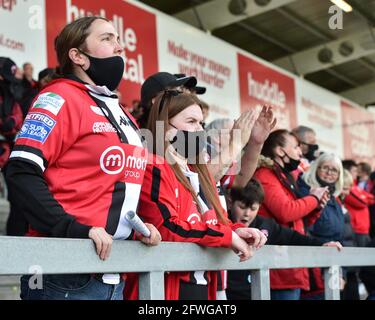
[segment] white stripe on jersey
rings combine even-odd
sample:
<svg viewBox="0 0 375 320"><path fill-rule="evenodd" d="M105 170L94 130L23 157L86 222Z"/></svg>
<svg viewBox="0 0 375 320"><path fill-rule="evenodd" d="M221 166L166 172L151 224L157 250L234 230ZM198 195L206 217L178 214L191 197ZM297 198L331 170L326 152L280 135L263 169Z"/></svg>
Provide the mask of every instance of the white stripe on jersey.
<svg viewBox="0 0 375 320"><path fill-rule="evenodd" d="M119 105L119 99L101 95L100 94L101 93L108 95L112 93L105 87L86 86L90 89L90 94L94 97L104 102L111 112L117 123L124 133L128 141L128 144L143 147L140 137L135 130L130 124L126 125L120 120L124 118L126 122L130 123L131 121ZM125 190L125 197L122 205L120 219L115 233L113 237L114 240L122 240L128 238L132 232L132 227L125 217L126 213L131 210L135 212L137 211L138 204L141 187L141 185L130 183L126 183ZM120 278L119 274L103 274L103 282L109 284L117 284L120 282Z"/></svg>
<svg viewBox="0 0 375 320"><path fill-rule="evenodd" d="M195 271L194 273L194 277L196 281L197 284L200 285L206 285L208 284L205 278L204 277L205 271Z"/></svg>
<svg viewBox="0 0 375 320"><path fill-rule="evenodd" d="M114 240L124 240L128 238L131 232L132 228L131 224L128 221L125 216L128 211L132 211L136 212L137 210L138 202L141 189L141 185L137 184L130 183L126 183L125 198L123 204L122 204L120 220L115 233L113 237Z"/></svg>
<svg viewBox="0 0 375 320"><path fill-rule="evenodd" d="M40 167L43 172L45 171L45 168L43 159L37 155L30 152L24 151L12 151L9 158L23 158L29 160L33 162Z"/></svg>
<svg viewBox="0 0 375 320"><path fill-rule="evenodd" d="M209 210L209 209L206 203L204 202L199 193L199 178L198 173L191 171L187 171L183 169L183 171L184 175L188 178L195 192L196 192L200 207L202 208L203 212L205 212Z"/></svg>
<svg viewBox="0 0 375 320"><path fill-rule="evenodd" d="M125 197L124 201L122 205L121 214L119 224L113 238L115 240L120 239L124 239L128 238L131 232L132 228L130 224L126 219L125 216L128 211L132 211L136 212L138 205L139 198L141 187L140 185L130 183L126 183L125 192ZM123 118L130 122L131 121L121 108L118 99L100 95L90 92L91 95L100 100L103 101L111 112L117 123L123 131L130 145L134 145L139 147L143 147L141 139L137 133L131 125L121 125L121 118Z"/></svg>
<svg viewBox="0 0 375 320"><path fill-rule="evenodd" d="M131 121L125 113L120 106L117 98L114 98L98 95L92 92L91 91L91 95L100 100L104 102L110 110L115 119L117 123L124 133L130 145L134 145L139 147L143 147L142 142L138 134L130 124L126 125L122 123L121 119L124 118L130 123Z"/></svg>

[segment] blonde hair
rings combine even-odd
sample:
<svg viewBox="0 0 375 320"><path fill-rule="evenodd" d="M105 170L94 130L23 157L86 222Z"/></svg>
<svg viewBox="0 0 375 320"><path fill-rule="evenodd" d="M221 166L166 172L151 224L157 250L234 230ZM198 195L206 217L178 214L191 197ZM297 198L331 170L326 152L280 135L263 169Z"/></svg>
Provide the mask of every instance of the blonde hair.
<svg viewBox="0 0 375 320"><path fill-rule="evenodd" d="M354 184L353 178L351 174L348 170L344 169L343 176L343 187L347 186L350 187Z"/></svg>
<svg viewBox="0 0 375 320"><path fill-rule="evenodd" d="M342 191L344 183L344 172L341 160L338 156L332 153L325 153L320 156L312 163L307 172L303 173L303 180L312 188L322 187L321 186L317 179L317 171L323 162L331 161L336 165L339 170L339 175L337 180L335 184L335 191L334 196L338 196Z"/></svg>

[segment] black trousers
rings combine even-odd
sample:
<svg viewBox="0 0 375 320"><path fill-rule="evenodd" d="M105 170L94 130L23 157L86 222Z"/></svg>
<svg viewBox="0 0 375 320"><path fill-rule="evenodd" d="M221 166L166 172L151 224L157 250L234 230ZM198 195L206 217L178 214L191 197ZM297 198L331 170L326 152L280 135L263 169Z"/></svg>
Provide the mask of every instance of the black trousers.
<svg viewBox="0 0 375 320"><path fill-rule="evenodd" d="M6 235L11 236L24 236L25 234L28 230L28 223L23 214L21 210L17 208L17 206L11 203L10 207L10 211L6 226Z"/></svg>
<svg viewBox="0 0 375 320"><path fill-rule="evenodd" d="M179 300L208 300L208 286L206 285L199 285L191 283L180 281Z"/></svg>

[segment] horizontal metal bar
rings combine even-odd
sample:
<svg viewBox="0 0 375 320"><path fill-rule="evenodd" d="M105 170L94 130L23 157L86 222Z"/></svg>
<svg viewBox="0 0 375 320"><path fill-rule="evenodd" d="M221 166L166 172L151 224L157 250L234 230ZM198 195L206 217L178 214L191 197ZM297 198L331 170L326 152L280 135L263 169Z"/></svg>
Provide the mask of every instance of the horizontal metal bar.
<svg viewBox="0 0 375 320"><path fill-rule="evenodd" d="M345 248L339 253L335 248L321 247L266 246L256 252L255 256L248 261L240 263L238 256L228 249L222 248L208 248L189 243L163 242L157 247L148 247L137 241L114 241L110 258L105 261L101 261L96 254L92 240L74 239L12 237L0 237L0 275L34 274L36 269L46 274L61 273L88 273L137 272L211 270L241 270L272 269L306 267L329 267L334 265L347 266L366 266L375 265L375 249L365 248Z"/></svg>

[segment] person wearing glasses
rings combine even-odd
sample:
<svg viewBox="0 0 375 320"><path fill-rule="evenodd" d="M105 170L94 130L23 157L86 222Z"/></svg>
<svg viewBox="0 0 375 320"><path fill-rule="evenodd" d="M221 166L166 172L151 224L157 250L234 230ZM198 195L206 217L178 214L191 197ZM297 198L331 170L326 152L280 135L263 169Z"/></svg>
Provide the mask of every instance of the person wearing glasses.
<svg viewBox="0 0 375 320"><path fill-rule="evenodd" d="M298 169L302 172L306 172L313 161L318 157L319 153L319 146L317 143L316 135L315 131L311 128L306 126L300 125L292 130L292 132L297 138L299 142L302 153L301 163Z"/></svg>
<svg viewBox="0 0 375 320"><path fill-rule="evenodd" d="M309 227L310 234L316 238L326 241L342 241L343 239L345 223L344 215L338 197L342 193L343 187L343 169L341 161L335 154L329 153L324 153L314 162L312 164L309 169L302 177L303 181L307 184L308 188L324 187L328 187L329 193L329 199L320 216L313 225Z"/></svg>
<svg viewBox="0 0 375 320"><path fill-rule="evenodd" d="M309 235L319 240L326 242L334 241L343 242L345 235L345 217L339 197L343 190L344 180L344 176L342 163L337 155L330 153L324 153L313 162L307 172L302 175L302 179L298 180L300 191L308 193L310 188L323 187L328 188L329 194L329 199L315 223L308 227L307 231ZM310 300L320 300L324 299L323 289L324 289L323 279L319 268L310 269L310 280L312 284L311 290L307 292L303 292L303 298Z"/></svg>

